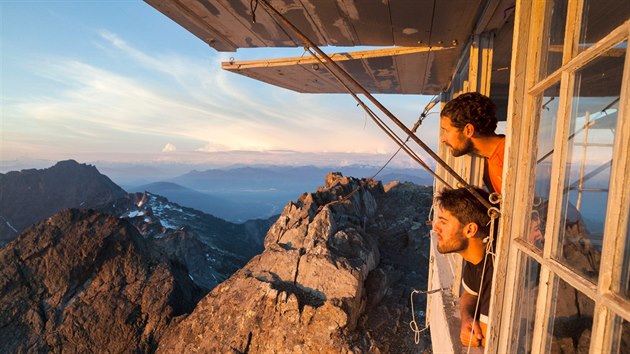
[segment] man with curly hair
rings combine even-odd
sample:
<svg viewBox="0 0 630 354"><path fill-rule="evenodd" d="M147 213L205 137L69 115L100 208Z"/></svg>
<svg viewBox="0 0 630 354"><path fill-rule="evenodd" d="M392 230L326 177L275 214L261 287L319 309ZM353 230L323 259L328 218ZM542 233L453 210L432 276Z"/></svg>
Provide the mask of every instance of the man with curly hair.
<svg viewBox="0 0 630 354"><path fill-rule="evenodd" d="M489 97L476 92L471 92L460 95L446 104L441 112L440 125L441 129L440 142L445 143L450 149L453 156L457 157L467 154L475 154L485 158L484 181L490 192L501 193L505 140L505 136L496 134L495 130L497 126L496 106Z"/></svg>
<svg viewBox="0 0 630 354"><path fill-rule="evenodd" d="M465 261L462 273L462 283L464 290L459 301L461 319L460 336L461 343L466 346L485 346L485 342L488 319L493 272L493 259L487 251L492 251L493 243L488 243L488 238L490 234L489 217L485 206L479 201L465 188L445 189L435 198L438 206L437 218L432 227L438 252L443 254L452 253L459 253ZM482 196L487 199L488 193L481 189L475 189Z"/></svg>

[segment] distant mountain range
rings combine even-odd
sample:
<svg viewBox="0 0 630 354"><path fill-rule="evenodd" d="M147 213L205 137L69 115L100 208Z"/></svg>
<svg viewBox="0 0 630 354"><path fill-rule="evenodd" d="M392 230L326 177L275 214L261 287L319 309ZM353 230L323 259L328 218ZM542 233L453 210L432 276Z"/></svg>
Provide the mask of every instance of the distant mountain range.
<svg viewBox="0 0 630 354"><path fill-rule="evenodd" d="M266 218L279 214L287 201L296 200L305 191L314 190L323 185L326 176L330 171L363 178L371 177L379 171L378 167L357 165L337 168L333 167L328 168L312 166L301 166L297 167L287 166L241 167L226 169L211 169L203 171L196 170L168 180L139 186L127 186L127 191L140 192L146 191L165 196L170 200L234 222L242 222L249 219ZM431 185L433 180L429 173L416 169L389 168L375 177L385 183L393 181L410 182L420 185Z"/></svg>
<svg viewBox="0 0 630 354"><path fill-rule="evenodd" d="M253 206L246 205L245 203L239 203L224 197L220 197L188 188L172 182L157 182L128 188L128 192L148 192L165 197L172 201L207 213L226 220L241 222L244 220L253 219L261 216L261 213L251 211Z"/></svg>

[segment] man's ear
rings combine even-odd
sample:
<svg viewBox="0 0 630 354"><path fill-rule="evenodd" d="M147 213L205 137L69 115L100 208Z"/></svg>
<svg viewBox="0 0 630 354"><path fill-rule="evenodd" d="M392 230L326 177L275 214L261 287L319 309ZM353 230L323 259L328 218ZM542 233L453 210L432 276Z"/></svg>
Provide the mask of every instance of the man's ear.
<svg viewBox="0 0 630 354"><path fill-rule="evenodd" d="M466 137L470 138L474 136L475 130L474 126L471 124L469 123L465 125L463 129L463 133Z"/></svg>
<svg viewBox="0 0 630 354"><path fill-rule="evenodd" d="M477 233L479 229L478 225L475 223L471 222L464 226L463 230L464 232L464 236L467 238L472 238L476 237Z"/></svg>

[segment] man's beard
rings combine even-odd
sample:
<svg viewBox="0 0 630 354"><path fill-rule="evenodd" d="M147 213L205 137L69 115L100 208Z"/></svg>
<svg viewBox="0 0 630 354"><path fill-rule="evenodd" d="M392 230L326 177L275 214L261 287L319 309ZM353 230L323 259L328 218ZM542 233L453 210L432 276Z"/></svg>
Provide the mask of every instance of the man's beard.
<svg viewBox="0 0 630 354"><path fill-rule="evenodd" d="M452 253L462 251L468 247L468 239L464 236L461 230L458 233L458 239L453 239L451 238L448 244L444 243L440 244L439 241L437 247L439 253L444 254Z"/></svg>
<svg viewBox="0 0 630 354"><path fill-rule="evenodd" d="M463 147L459 149L454 149L456 148L451 147L452 151L452 155L455 157L459 157L470 153L474 153L477 151L476 150L473 143L471 139L466 139Z"/></svg>

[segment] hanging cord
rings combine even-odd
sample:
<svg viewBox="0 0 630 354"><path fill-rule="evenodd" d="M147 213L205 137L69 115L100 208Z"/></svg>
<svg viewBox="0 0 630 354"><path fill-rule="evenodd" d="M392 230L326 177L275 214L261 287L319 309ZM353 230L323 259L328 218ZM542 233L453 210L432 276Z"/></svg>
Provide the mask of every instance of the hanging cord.
<svg viewBox="0 0 630 354"><path fill-rule="evenodd" d="M366 112L370 116L377 126L383 130L388 136L398 144L400 148L404 150L410 157L418 163L437 179L445 185L451 188L453 187L439 176L410 148L406 144L402 139L377 116L346 84L335 72L328 70L340 83ZM321 57L312 52L311 48L305 47L306 50L323 65L328 65L322 61Z"/></svg>
<svg viewBox="0 0 630 354"><path fill-rule="evenodd" d="M414 338L415 344L418 344L420 340L420 335L425 331L429 329L429 326L426 326L420 330L415 318L414 301L413 303L414 294L427 294L427 295L443 291L451 291L451 288L447 287L443 287L445 288L441 288L423 291L413 289L410 295L410 300L412 316L412 320L409 324L411 329L414 334Z"/></svg>
<svg viewBox="0 0 630 354"><path fill-rule="evenodd" d="M436 98L438 98L438 95L435 95L425 107L423 111L420 115L418 119L412 128L411 131L415 134L417 130L424 120L429 115L437 112L428 113L437 103ZM402 145L388 160L374 176L372 176L372 179L376 177L394 158L402 149ZM407 144L411 137L407 137L403 144Z"/></svg>
<svg viewBox="0 0 630 354"><path fill-rule="evenodd" d="M435 95L423 110L418 119L413 126L411 130L414 134L418 131L417 130L427 116L431 114L436 114L437 112L428 113L437 103L436 98L438 98L438 95ZM384 166L390 163L393 159L402 149L400 146ZM404 142L405 146L409 142L410 138L408 135Z"/></svg>
<svg viewBox="0 0 630 354"><path fill-rule="evenodd" d="M265 0L259 0L270 15L277 18L292 30L295 34L299 36L306 45L316 51L321 57L325 59L325 62L320 61L327 69L330 73L337 72L347 80L361 93L385 114L392 121L410 137L424 150L446 171L450 174L477 199L488 208L492 207L480 194L430 148L414 134L399 120L377 100L349 74L335 62L306 36L291 22ZM358 98L351 89L344 85L349 93L353 94L353 97ZM367 107L361 101L362 107Z"/></svg>
<svg viewBox="0 0 630 354"><path fill-rule="evenodd" d="M256 15L255 13L257 9L258 5L258 0L250 0L250 8L252 16L252 22L255 23L256 23Z"/></svg>
<svg viewBox="0 0 630 354"><path fill-rule="evenodd" d="M431 21L429 30L429 34L428 43L429 51L427 52L426 61L425 65L423 78L424 80L423 85L425 81L426 83L428 73L428 69L429 65L428 64L430 59L432 48L432 36L434 21L435 17L436 3L437 0L434 0L433 3L432 13L431 17Z"/></svg>
<svg viewBox="0 0 630 354"><path fill-rule="evenodd" d="M349 193L342 198L338 200L331 202L319 207L318 210L319 211L327 206L341 203L347 200L360 189L364 188L367 183L374 180L380 172L384 170L402 148L402 145L387 161L376 173L362 182L354 189ZM427 112L429 111L436 105L437 101L436 102L437 95L432 98L432 100L425 107L419 118L412 128L412 131L415 132L422 122L428 115ZM406 144L409 140L409 136L403 144ZM421 164L422 164L422 161L417 161ZM366 109L366 115L368 112Z"/></svg>
<svg viewBox="0 0 630 354"><path fill-rule="evenodd" d="M477 293L477 297L473 319L473 325L477 318L480 301L482 294L488 256L491 255L493 264L494 265L495 258L494 241L494 236L496 220L500 215L500 212L498 208L493 206L487 210L490 219L488 223L490 227L488 236L483 241L486 245L486 251L484 257L482 275L481 274L480 285ZM497 192L490 194L489 198L489 202L496 205L500 203L501 197ZM467 348L467 353L469 354L471 348L472 340L469 340ZM473 334L474 325L471 327L470 338L472 338Z"/></svg>

